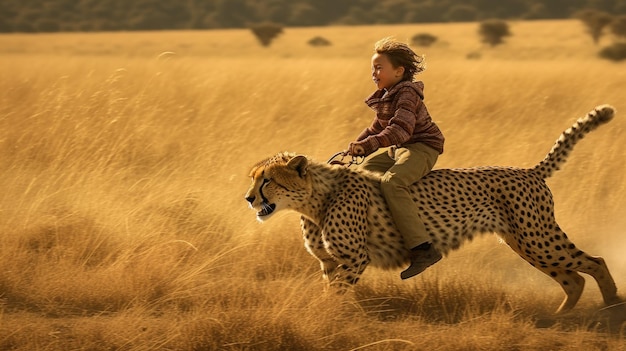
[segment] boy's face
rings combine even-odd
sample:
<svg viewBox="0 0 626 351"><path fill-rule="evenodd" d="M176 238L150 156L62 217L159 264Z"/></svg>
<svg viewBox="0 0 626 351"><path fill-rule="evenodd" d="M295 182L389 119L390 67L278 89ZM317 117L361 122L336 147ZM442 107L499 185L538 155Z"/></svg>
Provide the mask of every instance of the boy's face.
<svg viewBox="0 0 626 351"><path fill-rule="evenodd" d="M401 66L397 67L393 67L393 65L386 54L375 53L372 57L372 79L379 89L388 89L401 81L404 73L404 67Z"/></svg>

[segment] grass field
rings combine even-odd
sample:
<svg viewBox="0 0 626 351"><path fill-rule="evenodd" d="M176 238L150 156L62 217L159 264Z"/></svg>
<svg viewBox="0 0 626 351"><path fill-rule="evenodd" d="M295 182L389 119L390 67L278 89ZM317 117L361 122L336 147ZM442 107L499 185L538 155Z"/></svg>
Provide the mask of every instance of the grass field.
<svg viewBox="0 0 626 351"><path fill-rule="evenodd" d="M555 197L557 222L582 250L604 257L623 296L626 289L626 175L626 93L626 67L596 58L597 48L577 21L511 22L512 37L502 47L483 47L476 33L477 23L288 29L270 48L261 48L248 30L129 33L0 35L0 269L0 350L626 350L625 327L603 328L604 311L597 285L590 279L581 301L573 311L558 317L552 315L563 297L561 288L490 235L475 240L416 278L401 282L399 273L368 269L352 295L325 295L318 263L303 250L296 213L286 213L260 225L244 200L250 165L279 151L300 152L322 161L345 147L374 117L362 101L373 90L369 62L373 42L387 35L404 40L422 31L436 35L440 42L424 50L429 68L423 75L427 105L446 136L446 149L436 168L487 165L532 166L544 157L560 133L597 104L610 103L618 109L616 119L582 140L563 169L548 180ZM315 35L327 37L334 45L320 49L305 44ZM480 53L480 59L466 59L469 53Z"/></svg>

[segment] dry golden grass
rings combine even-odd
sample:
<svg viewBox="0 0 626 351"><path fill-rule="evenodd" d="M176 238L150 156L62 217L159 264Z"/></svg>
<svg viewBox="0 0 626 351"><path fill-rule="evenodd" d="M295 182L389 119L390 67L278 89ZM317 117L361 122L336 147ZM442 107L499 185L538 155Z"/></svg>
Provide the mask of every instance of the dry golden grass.
<svg viewBox="0 0 626 351"><path fill-rule="evenodd" d="M426 103L447 137L446 151L436 167L458 167L493 164L531 167L544 156L560 133L597 104L611 103L619 110L616 119L581 141L566 166L549 181L556 199L557 221L580 248L606 259L621 292L626 289L625 237L626 179L625 99L626 71L622 65L596 59L596 49L577 21L512 23L513 36L505 46L489 49L480 47L475 24L288 29L269 49L260 47L248 31L0 35L0 212L0 350L420 350L626 350L625 332L588 329L603 313L598 289L591 280L576 310L558 318L551 315L563 296L557 284L528 265L492 235L475 240L414 280L401 282L398 273L369 269L352 295L325 296L317 263L303 250L296 214L284 214L260 226L242 199L248 184L247 170L257 160L283 150L305 153L321 161L345 147L373 117L361 101L372 91L368 58L374 41L389 34L404 39L423 31L439 36L440 43L426 50L429 67L422 77L426 84ZM327 48L308 48L306 41L317 34L330 39L334 45ZM467 53L482 52L480 60L466 60Z"/></svg>

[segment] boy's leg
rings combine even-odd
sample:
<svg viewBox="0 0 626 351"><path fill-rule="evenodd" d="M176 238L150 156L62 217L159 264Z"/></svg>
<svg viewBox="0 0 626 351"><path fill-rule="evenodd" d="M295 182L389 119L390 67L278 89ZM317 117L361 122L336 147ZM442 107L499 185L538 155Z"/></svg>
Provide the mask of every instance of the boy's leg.
<svg viewBox="0 0 626 351"><path fill-rule="evenodd" d="M364 160L359 166L359 168L378 173L383 174L391 167L395 164L395 160L389 156L389 148L381 148L373 153L367 156Z"/></svg>
<svg viewBox="0 0 626 351"><path fill-rule="evenodd" d="M437 151L422 144L413 144L396 150L395 162L381 178L381 187L398 229L404 237L407 249L413 248L423 243L428 241L428 235L421 219L418 214L417 207L409 192L409 186L416 182L429 172L434 165L438 157Z"/></svg>
<svg viewBox="0 0 626 351"><path fill-rule="evenodd" d="M412 250L412 265L400 275L405 279L420 273L425 269L440 259L441 255L430 246L428 233L418 213L417 207L409 192L409 186L416 182L430 171L438 158L438 152L424 144L416 143L396 150L395 162L381 178L381 188L398 229L403 237L407 248Z"/></svg>

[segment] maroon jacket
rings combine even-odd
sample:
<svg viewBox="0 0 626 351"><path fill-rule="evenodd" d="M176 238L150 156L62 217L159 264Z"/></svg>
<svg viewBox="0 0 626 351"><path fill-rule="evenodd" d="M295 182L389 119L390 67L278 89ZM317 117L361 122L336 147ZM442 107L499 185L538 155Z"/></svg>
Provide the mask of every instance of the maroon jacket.
<svg viewBox="0 0 626 351"><path fill-rule="evenodd" d="M427 145L443 154L444 137L438 126L434 123L423 101L424 97L423 91L424 87L423 82L401 81L387 91L383 90L377 90L365 100L366 104L376 112L376 116L371 125L362 132L357 139L357 143L363 145L367 155L380 147L399 146L419 142Z"/></svg>

